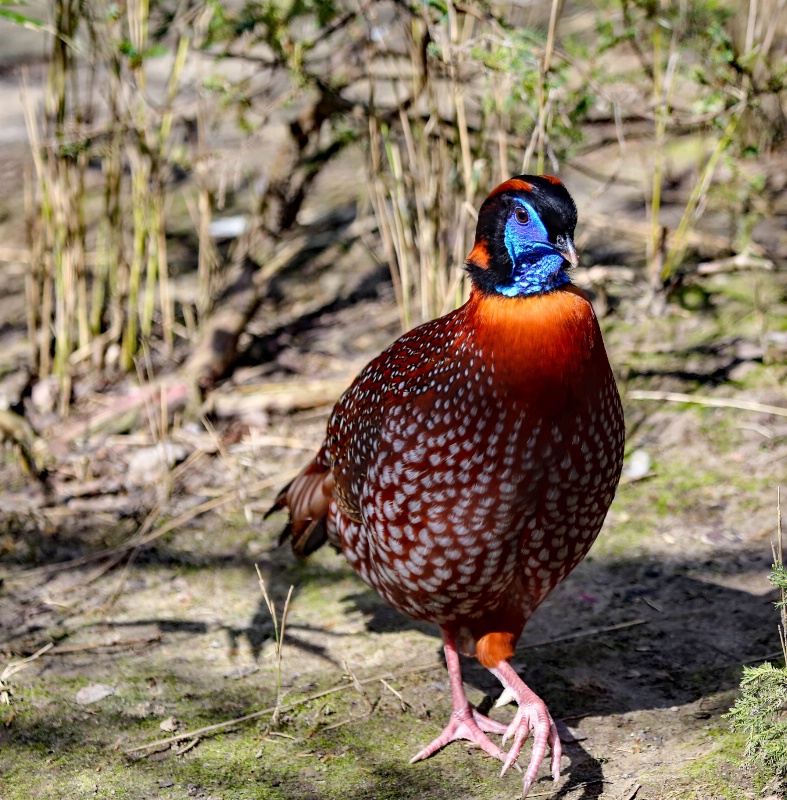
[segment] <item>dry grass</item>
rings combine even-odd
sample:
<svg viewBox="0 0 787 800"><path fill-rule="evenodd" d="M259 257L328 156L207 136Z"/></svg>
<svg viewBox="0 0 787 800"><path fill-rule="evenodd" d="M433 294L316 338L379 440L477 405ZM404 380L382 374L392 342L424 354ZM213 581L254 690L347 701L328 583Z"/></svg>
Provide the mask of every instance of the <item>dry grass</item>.
<svg viewBox="0 0 787 800"><path fill-rule="evenodd" d="M72 375L83 361L101 367L114 346L120 346L119 359L123 369L132 370L141 343L150 342L156 328L166 353L172 353L175 318L169 274L165 217L174 149L173 124L178 93L192 42L190 36L175 33L168 77L160 97L149 87L150 9L146 0L134 0L125 6L125 16L105 18L97 7L63 0L53 4L53 28L63 35L53 37L45 106L39 110L27 99L25 108L35 179L28 201L31 270L28 274L28 325L34 347L35 371L40 379L54 373L60 383L60 411L65 414L71 401ZM100 163L102 179L98 192L90 172L92 158Z"/></svg>
<svg viewBox="0 0 787 800"><path fill-rule="evenodd" d="M711 3L614 3L602 13L591 7L572 8L568 20L561 0L544 7L499 6L494 13L475 3L418 9L385 8L386 24L377 26L378 4L366 3L360 12L318 1L312 9L249 7L245 21L223 6L176 10L168 19L144 0L132 0L115 16L106 16L97 4L60 0L52 6L51 51L45 107L25 109L35 178L28 191L29 234L28 325L36 376L57 375L63 414L70 404L73 377L84 367L114 362L129 372L144 342L164 358L171 356L178 336L194 335L197 323L214 310L226 280L209 224L226 198L207 144L213 124L233 113L249 141L265 138L275 113L286 116L292 137L273 153L269 173L247 177L246 201L254 230L229 258L235 268L253 252L263 262L293 227L321 169L348 144L362 139L368 149L369 197L378 222L380 258L389 263L404 329L457 305L465 293L460 266L470 244L477 204L491 185L517 171L558 171L567 163L581 170L589 152L610 146L609 131L619 150L616 165L600 179L599 194L615 181L631 136L649 140L641 174L648 219L646 264L650 289L662 308L665 295L693 268L695 229L705 208L722 196L739 222L727 241L727 253L748 250L755 221L764 213L759 177L746 178L751 152L766 154L778 144L780 120L772 107L784 93L783 44L775 33L787 17L783 0L761 0L730 9ZM192 177L183 199L192 214L197 246L197 300L177 303L170 273L168 216L177 196L176 171ZM665 228L662 210L665 181L670 180L670 147L685 140L700 141L704 149L674 232ZM234 69L223 74L214 57L231 61Z"/></svg>
<svg viewBox="0 0 787 800"><path fill-rule="evenodd" d="M280 621L277 614L275 604L269 594L258 565L255 565L258 577L259 585L274 627L274 656L276 664L276 705L272 717L272 723L276 725L279 719L282 702L282 658L287 616L294 587L290 586L285 602Z"/></svg>

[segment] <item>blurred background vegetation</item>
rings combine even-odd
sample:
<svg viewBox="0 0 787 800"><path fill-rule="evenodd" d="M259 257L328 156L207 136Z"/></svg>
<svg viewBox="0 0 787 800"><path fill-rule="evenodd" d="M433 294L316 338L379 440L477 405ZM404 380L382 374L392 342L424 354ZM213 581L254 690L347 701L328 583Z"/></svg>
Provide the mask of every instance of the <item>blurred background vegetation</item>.
<svg viewBox="0 0 787 800"><path fill-rule="evenodd" d="M605 285L617 276L633 284L653 314L683 295L702 298L703 276L737 270L772 270L787 254L784 230L786 11L783 0L750 2L631 0L563 3L403 2L312 0L249 2L100 2L57 0L46 20L4 0L0 12L7 22L40 29L50 51L44 105L24 96L33 167L27 189L29 370L38 381L55 375L60 413L68 413L75 375L99 367L132 372L142 352L151 363L190 363L189 376L203 389L230 371L242 351L242 335L275 273L314 253L314 236L361 237L373 258L389 266L403 330L459 304L465 289L460 267L473 235L475 209L491 187L512 174L534 172L583 174L580 231L602 230L608 246L591 249L583 263L626 265L633 271L600 270L592 277L604 311ZM342 155L352 166L345 179L315 194L322 173ZM623 219L603 197L618 185L629 188L629 214Z"/></svg>

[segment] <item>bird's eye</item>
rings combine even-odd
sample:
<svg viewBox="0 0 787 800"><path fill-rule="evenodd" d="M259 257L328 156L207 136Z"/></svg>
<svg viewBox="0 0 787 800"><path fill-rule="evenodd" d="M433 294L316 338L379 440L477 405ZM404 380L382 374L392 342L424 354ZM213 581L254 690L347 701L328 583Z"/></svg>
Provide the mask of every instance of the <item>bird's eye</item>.
<svg viewBox="0 0 787 800"><path fill-rule="evenodd" d="M529 216L526 210L520 206L515 209L515 217L517 222L522 225L526 224L529 220Z"/></svg>

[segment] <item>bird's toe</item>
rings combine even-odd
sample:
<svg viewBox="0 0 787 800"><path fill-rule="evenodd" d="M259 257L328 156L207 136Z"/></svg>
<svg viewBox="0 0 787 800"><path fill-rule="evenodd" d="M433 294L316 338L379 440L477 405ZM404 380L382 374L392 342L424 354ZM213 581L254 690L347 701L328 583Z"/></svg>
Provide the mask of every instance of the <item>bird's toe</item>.
<svg viewBox="0 0 787 800"><path fill-rule="evenodd" d="M527 795L531 784L535 781L540 766L546 755L548 747L551 751L550 767L554 780L559 780L562 751L557 729L545 704L538 698L534 696L519 708L504 735L503 744L513 737L513 741L504 761L501 776L515 763L521 752L524 743L532 733L533 745L529 762L523 778L523 798Z"/></svg>
<svg viewBox="0 0 787 800"><path fill-rule="evenodd" d="M474 743L489 755L502 761L506 759L506 754L489 739L486 732L501 733L506 729L504 725L481 714L468 705L466 708L453 712L451 719L440 735L420 751L410 760L410 764L426 759L453 741L466 740Z"/></svg>

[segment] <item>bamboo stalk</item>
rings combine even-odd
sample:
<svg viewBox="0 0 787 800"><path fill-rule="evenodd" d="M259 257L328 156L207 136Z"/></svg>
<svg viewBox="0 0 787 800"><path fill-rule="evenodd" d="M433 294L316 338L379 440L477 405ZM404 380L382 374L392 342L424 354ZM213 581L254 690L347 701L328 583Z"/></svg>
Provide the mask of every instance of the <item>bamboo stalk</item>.
<svg viewBox="0 0 787 800"><path fill-rule="evenodd" d="M130 370L133 365L133 358L136 351L139 314L139 295L143 265L145 261L147 222L146 208L148 176L146 166L137 152L131 156L132 187L133 246L129 274L128 297L125 318L125 326L122 345L122 365L125 370Z"/></svg>
<svg viewBox="0 0 787 800"><path fill-rule="evenodd" d="M214 297L214 275L218 262L218 257L210 233L213 204L213 194L210 187L208 157L205 147L205 105L200 101L197 112L197 135L196 152L198 192L198 283L199 287L197 311L200 317L206 316L211 310Z"/></svg>
<svg viewBox="0 0 787 800"><path fill-rule="evenodd" d="M144 302L141 317L140 332L143 342L147 342L151 336L155 308L156 290L160 280L159 269L159 250L160 234L163 224L163 189L159 175L160 169L158 157L153 157L150 168L152 182L152 186L146 187L147 201L145 235L146 240L145 283Z"/></svg>
<svg viewBox="0 0 787 800"><path fill-rule="evenodd" d="M652 38L653 54L653 98L655 121L653 168L651 179L651 192L649 213L650 221L650 233L647 244L648 252L647 258L649 269L651 290L655 293L660 290L660 277L662 273L662 239L660 215L664 162L664 151L667 116L666 102L663 89L663 71L662 34L660 25L656 22Z"/></svg>
<svg viewBox="0 0 787 800"><path fill-rule="evenodd" d="M700 179L695 182L692 191L684 209L678 226L671 240L661 269L660 278L662 283L671 277L680 265L686 252L688 241L688 234L691 227L696 220L696 213L701 201L707 194L719 160L730 144L735 131L746 107L745 103L741 103L731 116L723 132L701 172Z"/></svg>
<svg viewBox="0 0 787 800"><path fill-rule="evenodd" d="M538 134L538 142L537 173L541 175L544 171L548 118L551 104L550 99L551 86L549 82L552 56L554 51L557 24L562 8L562 0L552 0L547 40L540 66L541 80L539 84L539 110L537 130Z"/></svg>
<svg viewBox="0 0 787 800"><path fill-rule="evenodd" d="M165 228L164 206L165 202L163 181L160 175L156 185L158 190L155 205L155 240L153 249L157 260L155 268L158 277L159 299L162 317L163 335L167 354L171 354L174 346L173 332L174 324L174 309L170 287ZM169 143L174 115L173 106L183 74L191 42L189 37L180 35L174 63L168 79L166 109L160 123L157 168L161 171L161 162L165 157ZM151 319L152 310L146 315L146 319Z"/></svg>
<svg viewBox="0 0 787 800"><path fill-rule="evenodd" d="M80 347L88 347L91 338L90 334L87 268L85 258L85 245L86 231L84 213L86 192L85 187L85 176L88 166L87 154L82 150L78 155L71 169L74 184L70 202L69 219L68 244L73 264L76 293L75 312L76 316L77 338Z"/></svg>
<svg viewBox="0 0 787 800"><path fill-rule="evenodd" d="M41 234L35 199L35 189L33 183L33 177L29 169L25 169L24 196L26 236L30 253L29 265L25 272L25 291L27 335L30 349L29 354L29 363L36 366L39 360L38 343L37 333L40 325L40 312L42 307L41 288L41 278L42 256L40 249Z"/></svg>

